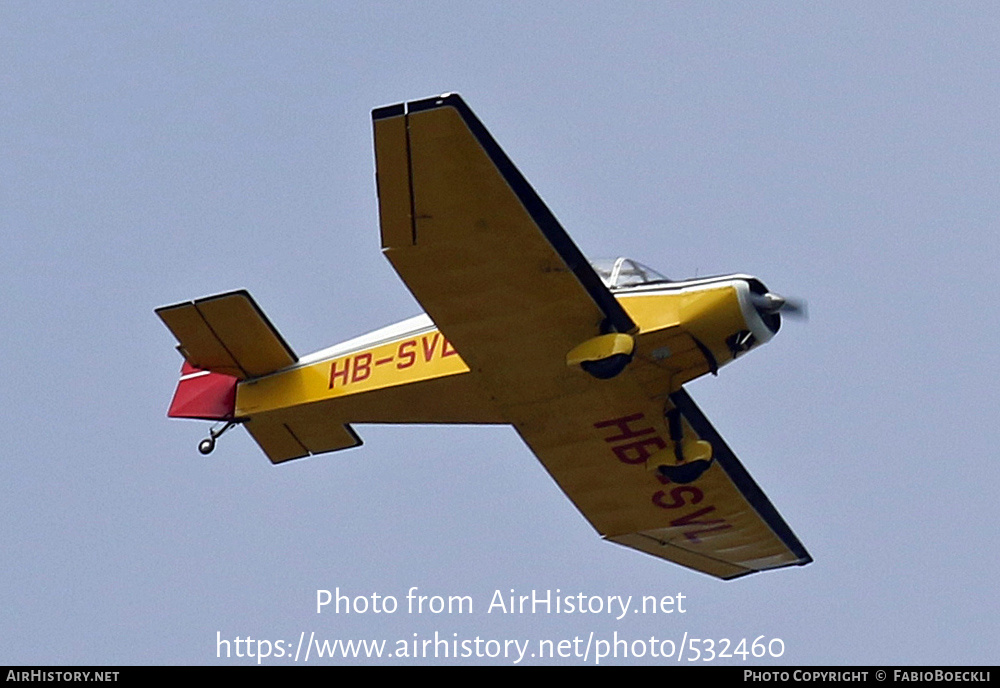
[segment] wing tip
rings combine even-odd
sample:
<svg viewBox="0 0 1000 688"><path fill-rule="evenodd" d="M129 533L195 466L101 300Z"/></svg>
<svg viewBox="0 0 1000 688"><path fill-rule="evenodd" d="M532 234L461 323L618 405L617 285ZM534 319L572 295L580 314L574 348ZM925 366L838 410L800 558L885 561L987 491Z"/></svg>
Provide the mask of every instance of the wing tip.
<svg viewBox="0 0 1000 688"><path fill-rule="evenodd" d="M259 310L259 306L257 306L253 298L247 289L242 288L220 293L197 298L195 299L162 306L154 308L154 313L160 315L161 313L182 307L186 307L222 298L237 296L243 297L254 303L255 307Z"/></svg>
<svg viewBox="0 0 1000 688"><path fill-rule="evenodd" d="M298 356L246 289L239 289L157 308L153 311L172 333L180 345L179 349L186 360L200 369L224 374L244 379L266 375L298 362Z"/></svg>
<svg viewBox="0 0 1000 688"><path fill-rule="evenodd" d="M372 110L372 120L375 121L443 107L452 107L461 111L468 111L468 107L460 95L456 93L449 92L438 95L410 101L377 107Z"/></svg>
<svg viewBox="0 0 1000 688"><path fill-rule="evenodd" d="M406 111L405 108L405 102L391 105L377 107L372 110L372 120L375 121L404 115Z"/></svg>

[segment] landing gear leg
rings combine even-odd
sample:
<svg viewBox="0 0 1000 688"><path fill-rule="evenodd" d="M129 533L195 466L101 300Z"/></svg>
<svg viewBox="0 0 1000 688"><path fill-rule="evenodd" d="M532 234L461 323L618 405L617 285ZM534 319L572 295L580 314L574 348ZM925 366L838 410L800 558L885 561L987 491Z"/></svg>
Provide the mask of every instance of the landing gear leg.
<svg viewBox="0 0 1000 688"><path fill-rule="evenodd" d="M671 409L666 415L670 436L673 443L674 454L676 465L662 464L657 467L657 471L673 483L684 484L691 483L701 476L711 465L714 459L710 443L700 440L689 443L687 453L683 441L683 429L681 412L677 409Z"/></svg>
<svg viewBox="0 0 1000 688"><path fill-rule="evenodd" d="M214 449L218 438L228 430L240 422L235 420L230 420L220 429L214 428L210 429L210 436L199 443L198 448L199 452L204 455L210 454Z"/></svg>

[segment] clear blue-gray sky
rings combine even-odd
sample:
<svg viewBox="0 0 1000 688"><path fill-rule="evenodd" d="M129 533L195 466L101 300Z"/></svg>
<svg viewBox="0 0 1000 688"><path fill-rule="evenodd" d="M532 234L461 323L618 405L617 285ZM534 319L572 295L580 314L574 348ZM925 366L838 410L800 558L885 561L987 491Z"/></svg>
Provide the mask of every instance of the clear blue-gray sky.
<svg viewBox="0 0 1000 688"><path fill-rule="evenodd" d="M539 642L694 638L783 640L782 664L994 664L997 656L997 379L1000 320L997 313L1000 11L994 3L131 3L8 3L0 5L0 305L4 424L0 427L0 664L245 663L255 660L217 658L217 638L297 642L299 638L398 640L509 640ZM378 251L370 109L446 91L462 94L588 256L630 255L674 277L749 271L777 291L809 299L811 322L786 325L771 344L688 388L815 558L814 564L724 583L600 540L509 427L360 427L364 447L273 468L243 430L226 435L208 460L195 451L208 426L164 418L181 360L153 307L235 288L248 288L300 354L414 315L420 309ZM684 614L487 614L495 590L593 596L684 595ZM315 614L316 590L338 588L351 596L394 595L397 613ZM414 585L422 595L470 595L473 614L407 614L405 596ZM620 655L616 663L678 661ZM446 661L393 657L367 663Z"/></svg>

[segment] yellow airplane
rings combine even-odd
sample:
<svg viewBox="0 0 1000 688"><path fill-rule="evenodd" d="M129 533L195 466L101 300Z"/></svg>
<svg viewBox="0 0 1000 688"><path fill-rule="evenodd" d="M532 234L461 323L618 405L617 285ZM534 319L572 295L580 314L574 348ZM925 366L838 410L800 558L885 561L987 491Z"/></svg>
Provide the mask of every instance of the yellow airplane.
<svg viewBox="0 0 1000 688"><path fill-rule="evenodd" d="M426 313L299 359L245 290L159 308L155 311L175 336L185 361L168 416L224 421L198 448L207 455L223 431L243 425L274 464L361 445L352 423L463 423L512 425L577 508L604 538L723 579L813 561L803 546L682 386L773 338L785 314L802 308L769 290L756 278L739 274L675 282L628 258L590 264L543 202L459 95L446 95L379 108L372 111L382 250Z"/></svg>

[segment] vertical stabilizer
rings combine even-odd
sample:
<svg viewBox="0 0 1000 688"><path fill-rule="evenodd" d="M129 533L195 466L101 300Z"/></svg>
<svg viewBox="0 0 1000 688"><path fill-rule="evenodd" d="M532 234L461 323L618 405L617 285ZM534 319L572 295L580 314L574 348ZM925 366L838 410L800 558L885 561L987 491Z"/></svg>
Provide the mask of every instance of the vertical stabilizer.
<svg viewBox="0 0 1000 688"><path fill-rule="evenodd" d="M168 417L213 420L231 420L234 415L236 395L237 378L232 376L200 369L193 366L185 361L182 367L180 380L168 411Z"/></svg>

